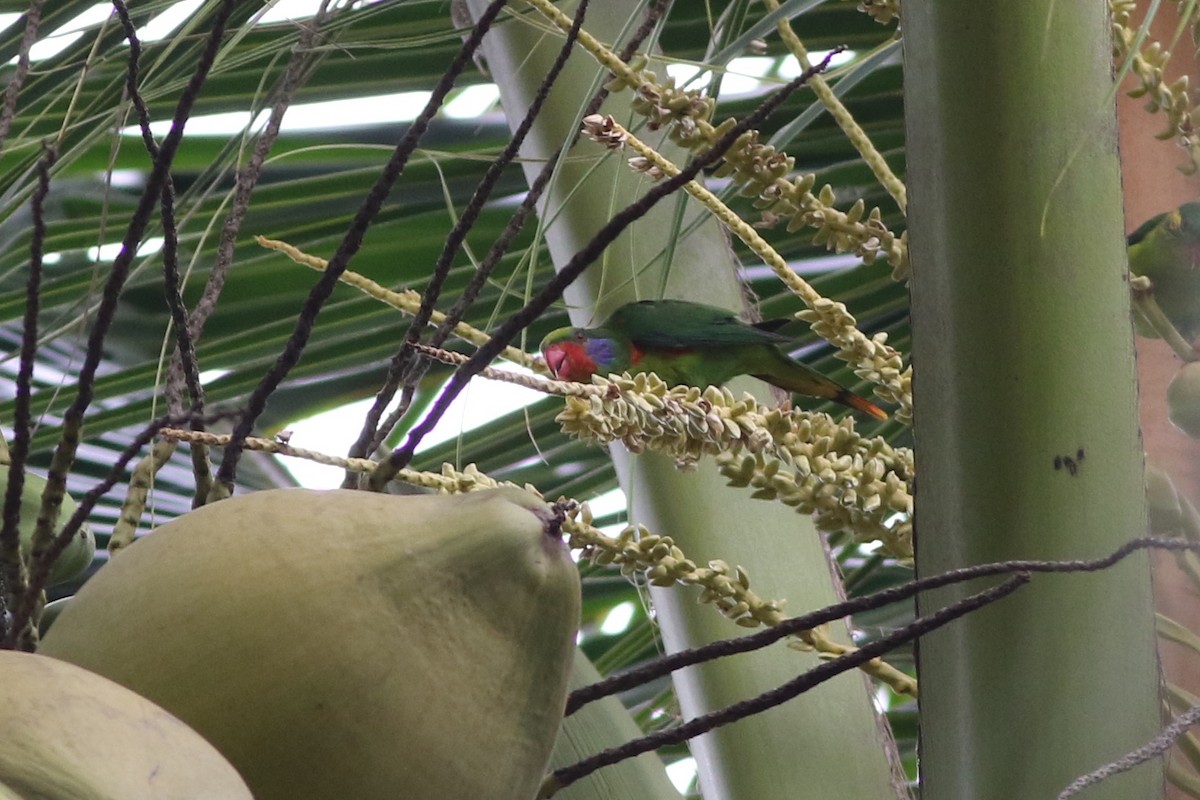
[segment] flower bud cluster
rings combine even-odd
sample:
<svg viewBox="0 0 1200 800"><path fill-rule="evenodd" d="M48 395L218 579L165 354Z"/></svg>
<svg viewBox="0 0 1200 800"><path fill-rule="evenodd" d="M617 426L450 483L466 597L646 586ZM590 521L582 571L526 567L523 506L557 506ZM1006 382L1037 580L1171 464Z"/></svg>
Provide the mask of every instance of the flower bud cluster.
<svg viewBox="0 0 1200 800"><path fill-rule="evenodd" d="M692 469L703 455L714 455L731 485L754 488L754 497L778 500L814 516L818 528L829 531L846 530L858 541L881 541L889 554L905 559L912 556L911 531L913 460L911 449L892 447L880 438L867 439L855 431L852 417L836 421L828 415L795 410L765 409L748 393L739 399L723 388L669 387L652 373L592 378L604 393L566 398L566 406L556 419L567 434L602 443L620 441L634 453L649 449L673 455L679 468Z"/></svg>
<svg viewBox="0 0 1200 800"><path fill-rule="evenodd" d="M715 560L702 567L687 558L670 537L652 534L641 526L628 526L615 538L606 536L581 519L577 511L568 513L568 521L563 528L568 532L570 547L582 549L582 557L596 564L617 566L625 576L641 573L649 583L656 586L691 585L702 587L699 602L713 605L725 616L744 628L776 624L785 618L782 611L783 601L762 599L750 590L749 577L741 567L731 568L726 562Z"/></svg>
<svg viewBox="0 0 1200 800"><path fill-rule="evenodd" d="M765 224L775 224L786 219L788 232L794 232L805 227L817 229L812 242L836 253L854 253L870 265L881 257L891 266L895 280L904 280L908 274L908 252L906 231L898 236L884 225L880 208L872 207L869 212L860 197L846 213L835 208L836 196L831 186L826 184L814 195L815 175L807 174L790 180L780 177L754 185L756 198L755 207L763 211ZM778 159L775 154L764 154L760 164L741 164L740 171L744 174L770 174Z"/></svg>
<svg viewBox="0 0 1200 800"><path fill-rule="evenodd" d="M858 9L873 18L877 23L885 25L890 24L893 20L898 21L900 16L900 0L859 0Z"/></svg>
<svg viewBox="0 0 1200 800"><path fill-rule="evenodd" d="M838 348L838 357L855 366L854 371L857 376L874 384L876 396L899 407L893 415L897 420L910 424L912 420L912 367L904 365L902 355L887 344L888 333L881 331L868 338L858 332L855 320L843 303L820 297L810 308L797 313L797 318L809 323L815 333Z"/></svg>
<svg viewBox="0 0 1200 800"><path fill-rule="evenodd" d="M1189 154L1189 162L1179 168L1186 174L1194 174L1200 166L1200 133L1197 129L1197 120L1200 110L1191 98L1188 75L1184 75L1170 83L1165 82L1165 69L1171 55L1159 42L1151 42L1136 50L1138 30L1130 24L1131 15L1138 5L1135 0L1110 0L1114 60L1118 65L1130 58L1131 70L1137 77L1139 85L1127 93L1133 98L1147 98L1146 109L1152 113L1163 112L1167 119L1166 128L1156 136L1161 139L1176 138ZM1193 11L1191 22L1194 37L1200 25L1200 17Z"/></svg>
<svg viewBox="0 0 1200 800"><path fill-rule="evenodd" d="M628 526L614 539L593 527L590 509L584 504L567 509L564 526L571 547L582 551L582 557L595 563L616 565L625 576L640 572L654 585L667 586L677 583L701 587L699 602L713 605L724 615L740 626L749 628L780 623L786 619L782 600L763 600L750 587L750 579L744 569L717 559L702 567L688 559L669 537L651 534L642 526ZM916 680L877 657L861 666L862 671L890 685L897 693L915 696L917 692ZM824 626L796 633L794 644L801 649L814 650L829 658L835 658L856 649L831 639Z"/></svg>
<svg viewBox="0 0 1200 800"><path fill-rule="evenodd" d="M670 125L669 137L691 150L689 143L695 141L702 143L712 129L709 124L716 105L714 98L705 96L700 89L686 90L678 88L673 77L669 76L662 83L652 70L647 69L648 60L644 54L636 54L629 63L627 72L614 78L606 87L612 92L627 88L634 92L632 107L635 112L645 117L652 131Z"/></svg>
<svg viewBox="0 0 1200 800"><path fill-rule="evenodd" d="M650 449L671 454L681 470L692 470L702 456L715 455L736 444L739 448L757 452L769 446L771 438L751 416L757 414L757 403L748 394L740 402L726 389L711 387L703 390L689 386L670 387L653 373L604 377L594 376L593 383L605 389L603 393L566 398L565 409L556 418L565 433L601 443L619 441L634 454Z"/></svg>

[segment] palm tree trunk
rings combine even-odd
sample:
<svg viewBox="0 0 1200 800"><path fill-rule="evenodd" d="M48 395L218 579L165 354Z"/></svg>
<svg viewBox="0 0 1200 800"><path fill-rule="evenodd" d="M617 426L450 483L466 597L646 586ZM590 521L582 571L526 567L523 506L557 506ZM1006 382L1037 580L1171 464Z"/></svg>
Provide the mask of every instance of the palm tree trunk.
<svg viewBox="0 0 1200 800"><path fill-rule="evenodd" d="M912 3L904 7L914 363L918 363L915 427L920 473L916 518L918 572L927 575L970 564L1018 558L1061 559L1097 557L1145 531L1146 521L1111 80L1106 5L1027 2L1014 4ZM1097 575L1039 576L1020 594L921 641L921 780L924 800L1055 797L1072 780L1147 742L1158 730L1158 677L1147 558L1140 555ZM1162 765L1156 761L1089 790L1087 798L1161 797ZM923 611L963 595L962 589L920 598Z"/></svg>

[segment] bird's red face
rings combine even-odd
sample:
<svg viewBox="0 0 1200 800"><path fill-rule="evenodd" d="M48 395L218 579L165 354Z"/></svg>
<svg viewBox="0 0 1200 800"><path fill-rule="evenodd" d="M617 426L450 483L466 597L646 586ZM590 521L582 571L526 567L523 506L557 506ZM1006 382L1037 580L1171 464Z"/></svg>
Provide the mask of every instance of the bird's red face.
<svg viewBox="0 0 1200 800"><path fill-rule="evenodd" d="M556 379L564 381L587 382L596 371L597 367L596 362L589 356L584 342L573 340L555 342L545 347L543 353L547 366Z"/></svg>

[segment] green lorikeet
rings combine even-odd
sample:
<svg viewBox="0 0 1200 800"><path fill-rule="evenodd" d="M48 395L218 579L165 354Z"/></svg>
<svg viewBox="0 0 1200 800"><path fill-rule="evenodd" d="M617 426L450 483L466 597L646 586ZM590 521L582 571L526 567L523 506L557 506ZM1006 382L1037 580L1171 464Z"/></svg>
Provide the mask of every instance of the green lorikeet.
<svg viewBox="0 0 1200 800"><path fill-rule="evenodd" d="M1187 203L1176 209L1151 218L1126 238L1130 272L1134 275L1147 277L1151 281L1155 299L1163 312L1184 338L1190 342L1200 333L1200 203ZM1135 319L1140 334L1154 338L1159 336L1137 313Z"/></svg>
<svg viewBox="0 0 1200 800"><path fill-rule="evenodd" d="M617 309L602 326L594 328L563 328L553 331L539 345L551 373L559 380L588 381L593 374L654 372L668 384L704 387L721 384L737 375L749 374L790 392L832 400L881 420L889 417L881 408L789 357L780 346L790 340L769 330L781 323L747 324L725 309L679 300L631 302Z"/></svg>

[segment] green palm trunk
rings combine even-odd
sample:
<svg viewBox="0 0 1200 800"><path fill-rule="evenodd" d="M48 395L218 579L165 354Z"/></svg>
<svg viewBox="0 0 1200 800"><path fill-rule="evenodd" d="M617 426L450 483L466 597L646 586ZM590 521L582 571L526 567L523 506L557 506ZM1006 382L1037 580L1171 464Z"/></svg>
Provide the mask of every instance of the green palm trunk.
<svg viewBox="0 0 1200 800"><path fill-rule="evenodd" d="M911 3L904 17L912 279L912 311L919 487L916 510L918 572L926 576L964 565L1008 559L1069 559L1097 557L1145 531L1145 510L1110 64L1107 10L1104 4L1029 2L1014 4ZM1147 558L1140 555L1096 576L1039 576L1016 596L921 640L921 796L926 800L999 800L1056 797L1072 780L1147 742L1158 730L1158 678ZM1161 797L1161 763L1153 762L1087 791L1088 799ZM963 596L966 587L921 597L922 611ZM1077 462L1077 470L1055 469L1065 454Z"/></svg>

